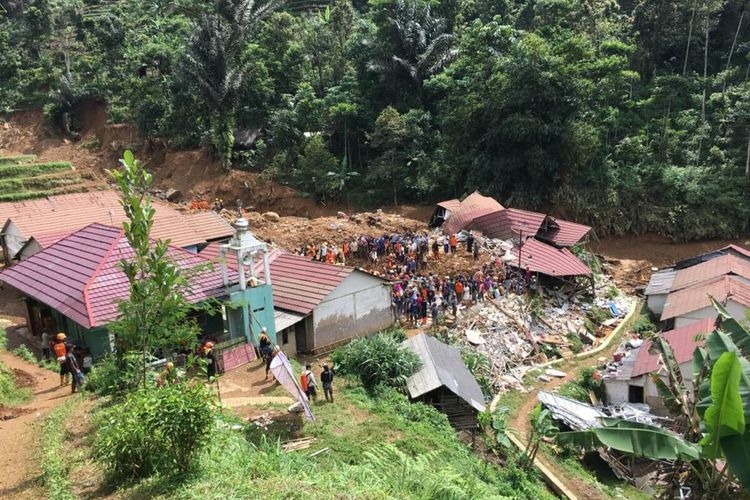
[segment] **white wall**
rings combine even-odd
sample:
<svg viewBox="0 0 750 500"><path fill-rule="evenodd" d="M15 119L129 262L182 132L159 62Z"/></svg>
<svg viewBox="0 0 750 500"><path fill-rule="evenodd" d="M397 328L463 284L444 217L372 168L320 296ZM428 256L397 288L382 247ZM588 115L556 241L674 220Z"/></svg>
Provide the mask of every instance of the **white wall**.
<svg viewBox="0 0 750 500"><path fill-rule="evenodd" d="M647 299L647 305L650 311L658 318L660 317L663 312L666 302L668 294L664 293L665 294L657 294L649 295Z"/></svg>
<svg viewBox="0 0 750 500"><path fill-rule="evenodd" d="M314 336L313 345L308 348L316 349L350 338L373 333L389 326L394 322L391 310L391 291L389 286L381 280L358 271L354 271L315 308L313 312Z"/></svg>
<svg viewBox="0 0 750 500"><path fill-rule="evenodd" d="M713 306L708 306L703 308L686 314L679 317L675 318L675 328L683 327L700 320L708 318L715 319L718 315ZM745 314L748 308L731 299L726 303L726 308L730 315L738 321L742 322L746 321Z"/></svg>

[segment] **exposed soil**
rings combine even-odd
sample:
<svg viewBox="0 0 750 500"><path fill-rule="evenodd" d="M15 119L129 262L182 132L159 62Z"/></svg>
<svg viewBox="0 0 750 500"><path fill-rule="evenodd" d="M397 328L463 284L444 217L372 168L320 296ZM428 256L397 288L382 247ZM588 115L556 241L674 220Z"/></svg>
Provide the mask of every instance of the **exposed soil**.
<svg viewBox="0 0 750 500"><path fill-rule="evenodd" d="M29 403L11 408L0 408L0 432L3 452L0 456L0 498L27 499L37 499L45 496L41 479L41 466L38 455L41 448L41 430L40 425L44 418L52 409L61 404L70 396L70 387L59 387L59 375L48 370L27 362L6 352L0 352L0 359L15 375L22 385L32 388L33 397Z"/></svg>

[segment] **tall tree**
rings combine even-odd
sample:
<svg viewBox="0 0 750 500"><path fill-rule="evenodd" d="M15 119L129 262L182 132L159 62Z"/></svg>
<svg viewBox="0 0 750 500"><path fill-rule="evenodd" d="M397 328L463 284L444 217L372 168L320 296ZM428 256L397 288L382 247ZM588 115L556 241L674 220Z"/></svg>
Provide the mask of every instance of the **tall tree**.
<svg viewBox="0 0 750 500"><path fill-rule="evenodd" d="M235 113L240 90L247 76L249 63L241 57L246 45L262 20L281 5L281 0L272 0L263 4L256 4L254 0L214 0L213 4L199 13L193 34L188 44L185 61L185 83L195 85L206 104L212 145L218 154L224 166L228 168L231 164L231 154L234 141Z"/></svg>

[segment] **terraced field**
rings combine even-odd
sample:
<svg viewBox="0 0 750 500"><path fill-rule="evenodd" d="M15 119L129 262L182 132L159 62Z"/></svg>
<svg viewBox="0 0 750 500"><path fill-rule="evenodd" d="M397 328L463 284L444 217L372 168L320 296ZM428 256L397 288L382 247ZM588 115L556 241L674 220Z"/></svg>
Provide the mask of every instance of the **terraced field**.
<svg viewBox="0 0 750 500"><path fill-rule="evenodd" d="M53 162L37 163L35 155L19 155L13 156L0 157L0 201L13 201L76 192L88 191L102 187L93 174L78 172L70 162Z"/></svg>

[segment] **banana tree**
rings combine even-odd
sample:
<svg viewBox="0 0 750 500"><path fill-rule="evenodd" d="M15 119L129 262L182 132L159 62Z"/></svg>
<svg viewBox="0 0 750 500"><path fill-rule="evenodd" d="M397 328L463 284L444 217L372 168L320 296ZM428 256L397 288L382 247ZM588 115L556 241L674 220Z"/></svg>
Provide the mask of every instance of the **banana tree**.
<svg viewBox="0 0 750 500"><path fill-rule="evenodd" d="M658 375L654 380L668 407L688 424L682 436L655 427L622 420L604 420L602 426L582 431L561 433L557 438L562 442L576 445L589 449L605 446L631 456L657 460L670 460L675 464L672 485L689 482L707 498L726 496L736 482L750 493L750 396L750 333L726 311L724 307L712 298L712 302L718 313L717 328L706 338L705 347L696 349L693 360L695 390L692 394L682 377L669 344L658 338L652 343L661 354L667 372L666 383ZM690 472L687 477L677 482L675 477L686 469Z"/></svg>

